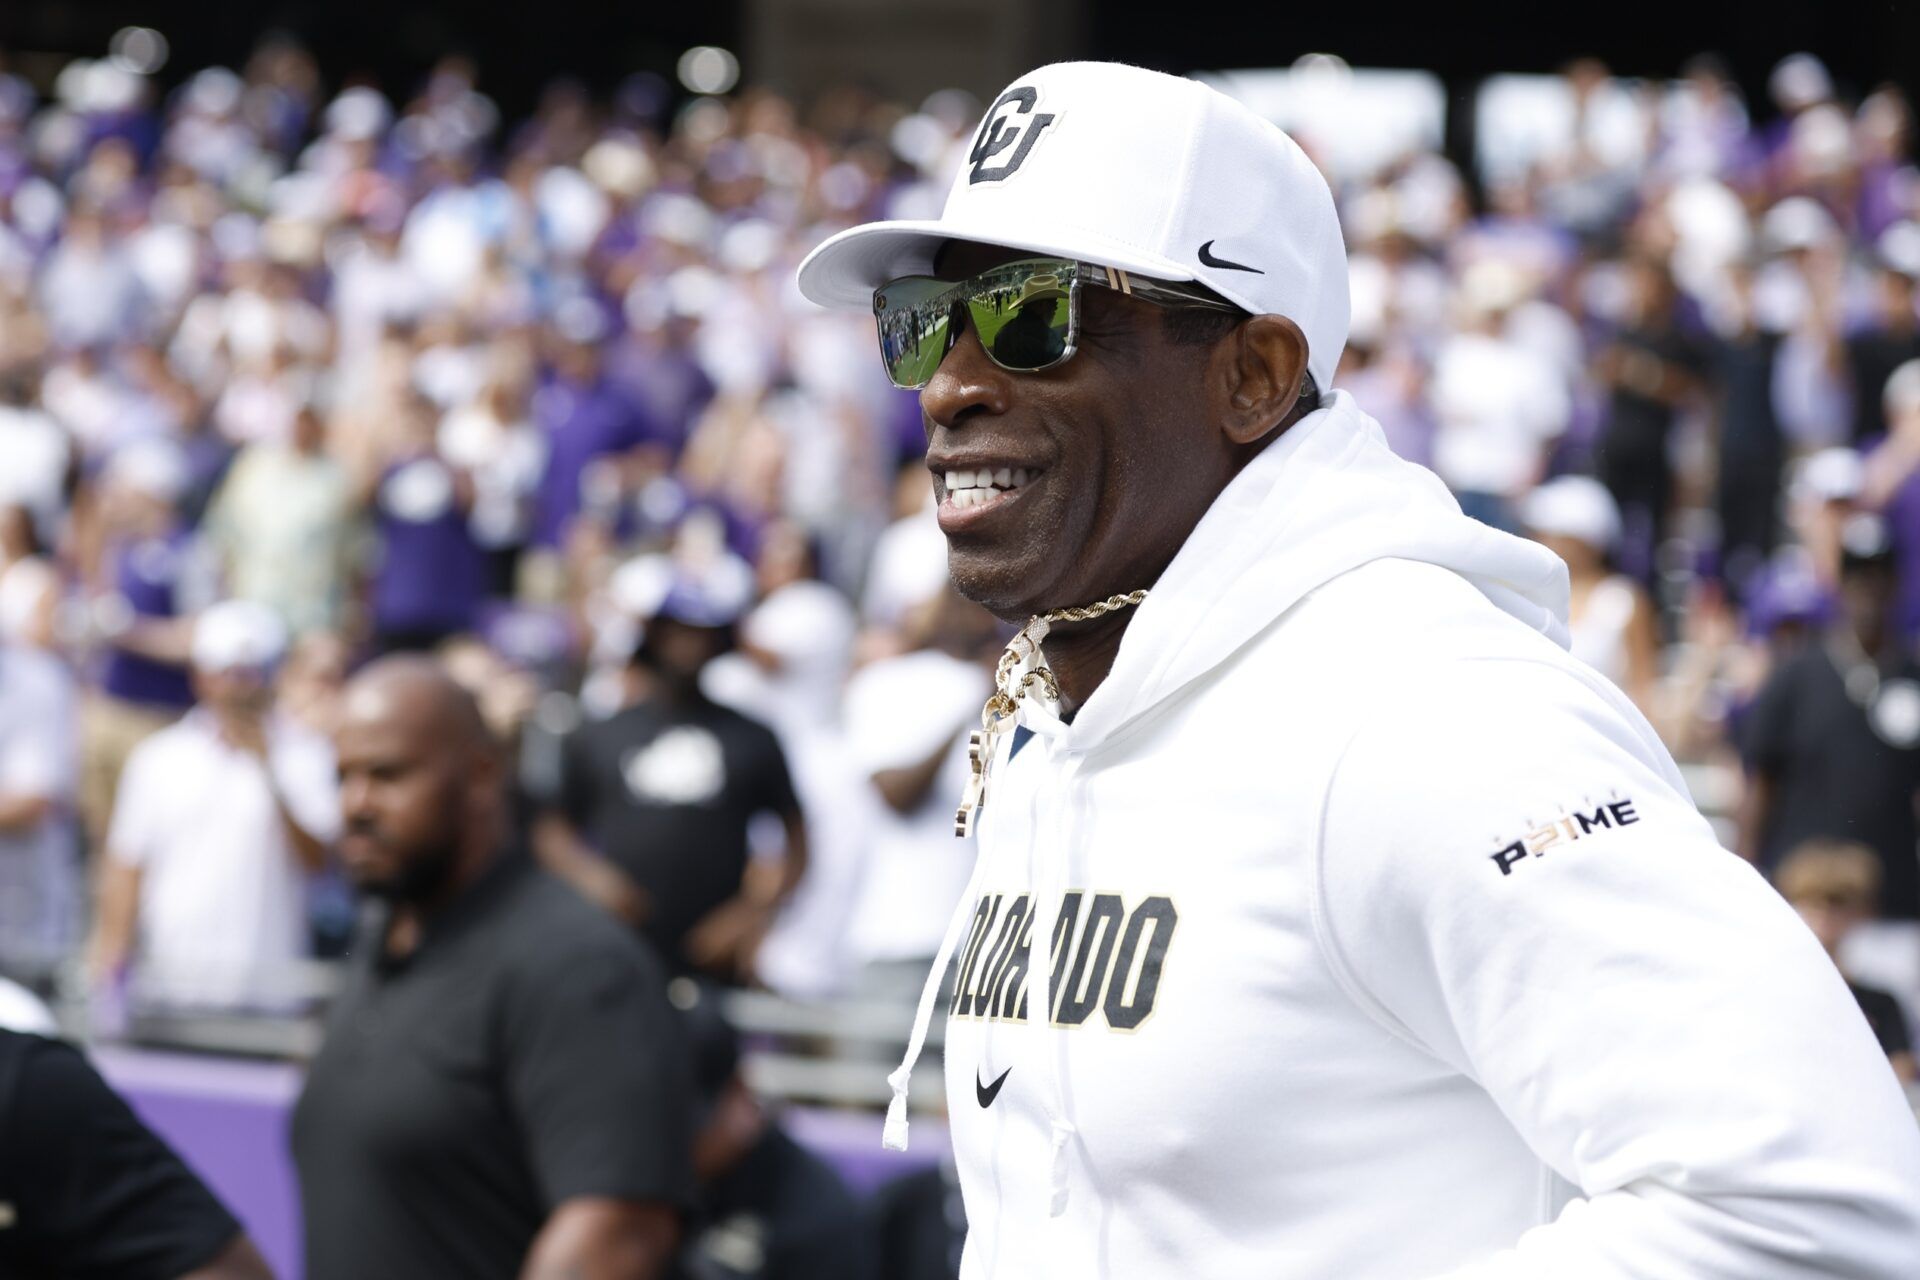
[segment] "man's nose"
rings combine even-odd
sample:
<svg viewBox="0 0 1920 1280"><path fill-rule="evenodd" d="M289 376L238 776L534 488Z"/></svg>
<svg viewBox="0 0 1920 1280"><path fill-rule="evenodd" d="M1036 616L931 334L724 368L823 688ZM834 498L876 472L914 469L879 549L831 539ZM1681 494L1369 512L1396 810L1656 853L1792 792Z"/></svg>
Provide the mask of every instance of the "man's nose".
<svg viewBox="0 0 1920 1280"><path fill-rule="evenodd" d="M973 327L967 325L920 394L920 403L929 428L954 428L975 414L999 415L1008 411L1012 387L1012 375L989 360Z"/></svg>
<svg viewBox="0 0 1920 1280"><path fill-rule="evenodd" d="M343 818L350 819L369 813L372 807L372 794L370 785L364 777L350 774L341 780L339 788L340 804Z"/></svg>

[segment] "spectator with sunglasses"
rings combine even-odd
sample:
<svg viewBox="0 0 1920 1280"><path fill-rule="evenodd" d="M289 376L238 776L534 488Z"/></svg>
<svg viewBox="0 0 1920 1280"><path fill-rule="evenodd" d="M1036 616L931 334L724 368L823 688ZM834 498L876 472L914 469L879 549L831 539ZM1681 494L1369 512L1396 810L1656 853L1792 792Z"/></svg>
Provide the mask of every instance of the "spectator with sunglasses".
<svg viewBox="0 0 1920 1280"><path fill-rule="evenodd" d="M1020 630L999 663L954 829L978 841L975 869L930 969L885 1129L889 1146L907 1141L906 1087L949 968L945 1064L954 1151L970 1224L962 1280L1012 1274L1413 1276L1674 1275L1771 1280L1810 1272L1905 1276L1920 1245L1920 1139L1884 1057L1815 940L1751 868L1720 848L1654 731L1619 690L1567 653L1567 568L1547 550L1466 518L1434 475L1391 454L1379 427L1331 383L1350 321L1346 254L1327 183L1292 139L1235 101L1195 83L1117 64L1068 63L1021 76L985 112L938 219L859 226L826 241L799 268L800 289L817 303L874 308L889 377L921 391L933 485L955 585Z"/></svg>

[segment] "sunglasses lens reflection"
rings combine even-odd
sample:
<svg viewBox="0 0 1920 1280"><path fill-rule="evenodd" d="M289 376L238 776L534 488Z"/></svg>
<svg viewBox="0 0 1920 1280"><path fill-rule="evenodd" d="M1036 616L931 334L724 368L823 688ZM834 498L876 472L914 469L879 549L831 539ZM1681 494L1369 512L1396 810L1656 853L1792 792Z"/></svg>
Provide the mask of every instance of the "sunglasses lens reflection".
<svg viewBox="0 0 1920 1280"><path fill-rule="evenodd" d="M990 358L1003 369L1026 372L1042 370L1066 358L1072 329L1071 263L1041 260L1008 264L957 284L925 277L909 277L891 282L876 293L874 305L884 365L892 383L913 390L927 385L956 338L954 323L961 306Z"/></svg>

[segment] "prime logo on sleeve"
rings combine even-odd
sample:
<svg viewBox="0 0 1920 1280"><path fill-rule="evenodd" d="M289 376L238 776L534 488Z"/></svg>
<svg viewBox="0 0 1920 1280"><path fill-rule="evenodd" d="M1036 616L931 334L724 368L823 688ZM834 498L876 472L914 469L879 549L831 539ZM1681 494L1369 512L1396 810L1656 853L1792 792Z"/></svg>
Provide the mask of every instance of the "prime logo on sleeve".
<svg viewBox="0 0 1920 1280"><path fill-rule="evenodd" d="M1529 831L1526 835L1488 855L1503 877L1513 874L1515 867L1526 859L1543 857L1557 847L1571 844L1600 831L1616 829L1637 823L1640 818L1630 797L1604 802L1589 811L1575 809L1549 823Z"/></svg>

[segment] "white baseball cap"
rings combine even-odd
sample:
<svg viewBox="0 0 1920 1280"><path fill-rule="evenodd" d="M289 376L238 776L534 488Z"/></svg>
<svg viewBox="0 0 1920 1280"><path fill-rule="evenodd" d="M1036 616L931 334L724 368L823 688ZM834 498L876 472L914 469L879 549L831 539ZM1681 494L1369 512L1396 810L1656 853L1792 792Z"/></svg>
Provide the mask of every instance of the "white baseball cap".
<svg viewBox="0 0 1920 1280"><path fill-rule="evenodd" d="M1520 505L1519 515L1522 523L1537 535L1574 538L1601 551L1609 550L1620 537L1621 519L1615 500L1604 485L1590 476L1566 475L1546 482L1525 496Z"/></svg>
<svg viewBox="0 0 1920 1280"><path fill-rule="evenodd" d="M190 467L184 450L166 437L149 436L136 439L121 446L112 454L105 470L108 484L169 503L178 502L191 483Z"/></svg>
<svg viewBox="0 0 1920 1280"><path fill-rule="evenodd" d="M1833 446L1818 451L1804 458L1798 465L1789 488L1790 497L1797 501L1828 502L1847 502L1860 497L1865 481L1865 469L1863 457L1854 449L1843 446Z"/></svg>
<svg viewBox="0 0 1920 1280"><path fill-rule="evenodd" d="M284 654L287 644L287 632L277 613L266 605L244 600L228 600L210 606L196 618L192 636L190 654L193 667L202 672L218 673L238 668L271 669Z"/></svg>
<svg viewBox="0 0 1920 1280"><path fill-rule="evenodd" d="M1195 81L1116 63L1083 62L1048 65L1019 78L996 99L977 128L939 219L872 223L845 231L824 242L800 265L798 281L802 294L822 306L869 307L874 290L894 277L931 273L935 252L948 240L969 241L1071 258L1167 281L1197 281L1253 314L1276 314L1294 321L1308 341L1309 370L1322 390L1328 388L1348 333L1350 300L1345 247L1331 192L1323 176L1290 136L1237 101Z"/></svg>

